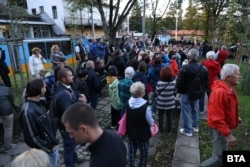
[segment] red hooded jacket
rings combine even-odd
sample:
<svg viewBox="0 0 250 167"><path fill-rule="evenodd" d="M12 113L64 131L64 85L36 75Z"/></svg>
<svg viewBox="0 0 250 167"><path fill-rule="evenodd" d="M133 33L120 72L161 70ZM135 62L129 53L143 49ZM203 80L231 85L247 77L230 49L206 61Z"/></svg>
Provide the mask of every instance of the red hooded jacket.
<svg viewBox="0 0 250 167"><path fill-rule="evenodd" d="M220 73L221 68L219 63L217 61L211 60L204 60L206 61L202 61L201 64L205 66L208 70L209 80L209 87L211 90L211 87L214 81L215 81L217 77Z"/></svg>
<svg viewBox="0 0 250 167"><path fill-rule="evenodd" d="M230 134L231 133L231 129L234 129L238 127L238 98L235 89L231 90L228 87L223 81L217 80L218 81L214 81L214 83L212 86L212 91L209 98L208 105L208 118L207 123L209 127L216 129L224 136L226 136Z"/></svg>
<svg viewBox="0 0 250 167"><path fill-rule="evenodd" d="M221 64L224 64L226 60L229 56L229 52L226 50L220 50L218 56L217 60L215 61L217 61Z"/></svg>

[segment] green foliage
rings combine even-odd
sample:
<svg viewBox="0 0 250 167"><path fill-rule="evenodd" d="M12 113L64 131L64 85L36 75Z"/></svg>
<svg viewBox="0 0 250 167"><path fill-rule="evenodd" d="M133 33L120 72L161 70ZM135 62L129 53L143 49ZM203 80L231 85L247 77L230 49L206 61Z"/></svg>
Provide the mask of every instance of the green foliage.
<svg viewBox="0 0 250 167"><path fill-rule="evenodd" d="M165 1L167 2L163 5L165 6L161 6L158 0L154 0L156 1L151 1L151 6L152 14L151 14L148 19L147 17L147 21L146 25L147 25L146 29L150 36L154 37L156 34L158 32L166 30L166 26L161 24L160 22L162 21L163 16L165 16L166 12L167 12L169 7L171 3L171 0Z"/></svg>
<svg viewBox="0 0 250 167"><path fill-rule="evenodd" d="M116 33L123 23L130 11L137 1L138 0L133 0L127 1L127 3L123 6L121 6L121 1L123 0L115 0L117 1L110 0L105 3L101 0L65 0L69 3L79 7L80 8L91 6L97 7L98 10L102 20L103 26L103 30L105 34L105 35L111 42L115 41L116 35ZM105 15L104 8L108 9L109 11L109 18L106 18ZM119 9L123 8L123 10L121 10Z"/></svg>
<svg viewBox="0 0 250 167"><path fill-rule="evenodd" d="M27 20L31 17L34 17L30 15L29 15L23 7L17 6L10 6L12 7L4 6L0 6L0 11L4 11L0 13L0 17L5 19L10 20L10 28L8 29L10 34L11 38L23 38L24 36L25 31L27 31L28 27L27 25L20 23L23 21Z"/></svg>
<svg viewBox="0 0 250 167"><path fill-rule="evenodd" d="M218 25L220 22L221 21L220 16L223 15L224 9L228 7L229 3L230 0L224 0L210 1L200 0L198 4L200 4L200 9L204 12L206 17L204 30L205 34L205 39L211 41L215 39L219 35L218 30Z"/></svg>
<svg viewBox="0 0 250 167"><path fill-rule="evenodd" d="M222 35L218 36L219 40L226 44L226 45L230 45L233 43L245 43L249 41L249 34L250 36L249 29L249 23L248 14L247 7L248 9L247 1L241 1L233 0L228 4L226 17L225 15L223 19L221 16L221 20L219 25L218 23L219 31L220 31Z"/></svg>
<svg viewBox="0 0 250 167"><path fill-rule="evenodd" d="M200 30L201 28L201 24L202 24L201 20L201 16L198 12L198 10L196 6L193 6L190 4L187 9L187 12L183 21L184 29L189 30Z"/></svg>
<svg viewBox="0 0 250 167"><path fill-rule="evenodd" d="M135 31L142 32L142 8L139 4L139 2L135 3L135 4L132 10L131 11L131 15L129 19L129 23L130 31Z"/></svg>
<svg viewBox="0 0 250 167"><path fill-rule="evenodd" d="M17 6L25 8L26 6L26 0L7 0L8 2L8 6Z"/></svg>
<svg viewBox="0 0 250 167"><path fill-rule="evenodd" d="M66 2L70 4L70 8L69 6L70 11L74 12L76 10L82 10L84 8L91 8L91 6L93 6L97 7L97 5L96 0L65 0Z"/></svg>
<svg viewBox="0 0 250 167"><path fill-rule="evenodd" d="M242 73L243 78L242 81L242 90L248 95L250 95L250 83L249 85L250 81L250 69L248 66L245 71L243 72L245 73ZM248 61L247 64L249 67Z"/></svg>

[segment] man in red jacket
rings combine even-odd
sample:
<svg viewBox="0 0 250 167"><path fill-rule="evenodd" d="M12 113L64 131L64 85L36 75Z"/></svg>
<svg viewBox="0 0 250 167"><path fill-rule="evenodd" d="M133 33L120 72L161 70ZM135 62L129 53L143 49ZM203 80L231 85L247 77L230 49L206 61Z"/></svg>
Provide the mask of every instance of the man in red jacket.
<svg viewBox="0 0 250 167"><path fill-rule="evenodd" d="M240 76L239 66L232 64L225 64L222 69L220 74L221 76L221 80L216 80L212 86L212 90L211 94L209 98L208 107L208 118L207 123L209 127L209 132L212 140L213 148L213 152L212 157L205 161L201 163L200 167L222 166L222 162L223 152L224 151L228 150L228 146L236 146L236 139L233 135L231 130L237 128L241 120L238 116L238 99L235 87L239 84Z"/></svg>
<svg viewBox="0 0 250 167"><path fill-rule="evenodd" d="M221 69L224 64L226 60L229 56L229 53L225 45L222 45L221 49L222 50L218 51L218 55L217 56L216 61L220 63L219 64L221 65Z"/></svg>

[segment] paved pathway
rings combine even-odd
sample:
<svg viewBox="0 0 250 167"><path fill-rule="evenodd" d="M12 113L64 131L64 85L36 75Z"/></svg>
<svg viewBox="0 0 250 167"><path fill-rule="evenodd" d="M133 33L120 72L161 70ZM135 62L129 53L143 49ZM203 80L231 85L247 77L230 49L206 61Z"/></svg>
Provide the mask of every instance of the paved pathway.
<svg viewBox="0 0 250 167"><path fill-rule="evenodd" d="M172 167L198 167L200 163L200 158L199 139L199 133L193 133L193 135L192 137L188 137L184 135L180 134L179 130L182 126L182 122L181 113L180 115L179 128L178 128L176 141L175 146L175 151L174 151ZM199 119L202 120L207 120L207 112L206 112L202 115L200 115ZM207 111L207 96L205 96L205 99L204 110Z"/></svg>

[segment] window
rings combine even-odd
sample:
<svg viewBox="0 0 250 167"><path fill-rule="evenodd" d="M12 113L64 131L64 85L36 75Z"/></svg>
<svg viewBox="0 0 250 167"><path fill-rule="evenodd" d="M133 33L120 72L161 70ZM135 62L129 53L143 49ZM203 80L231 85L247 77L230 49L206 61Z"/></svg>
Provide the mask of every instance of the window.
<svg viewBox="0 0 250 167"><path fill-rule="evenodd" d="M71 41L61 41L61 51L66 55L68 55L72 53L71 48Z"/></svg>
<svg viewBox="0 0 250 167"><path fill-rule="evenodd" d="M44 6L40 6L39 9L40 9L40 13L44 13Z"/></svg>
<svg viewBox="0 0 250 167"><path fill-rule="evenodd" d="M37 38L51 37L51 35L50 28L48 27L43 26L39 27L38 26L36 27L37 26L33 27L34 37Z"/></svg>
<svg viewBox="0 0 250 167"><path fill-rule="evenodd" d="M56 19L58 18L57 11L57 10L56 6L52 6L52 10L53 18Z"/></svg>
<svg viewBox="0 0 250 167"><path fill-rule="evenodd" d="M29 28L28 28L24 30L24 37L27 38L31 38L32 36L31 37L31 32Z"/></svg>
<svg viewBox="0 0 250 167"><path fill-rule="evenodd" d="M49 27L41 27L41 31L42 37L50 37L51 35L50 36L50 31Z"/></svg>
<svg viewBox="0 0 250 167"><path fill-rule="evenodd" d="M43 42L36 42L34 43L28 43L28 47L30 52L30 56L32 53L31 52L32 48L37 47L41 49L41 54L44 58L48 58L47 57L45 46L45 43Z"/></svg>
<svg viewBox="0 0 250 167"><path fill-rule="evenodd" d="M36 9L34 7L32 10L32 14L35 15L36 15Z"/></svg>

